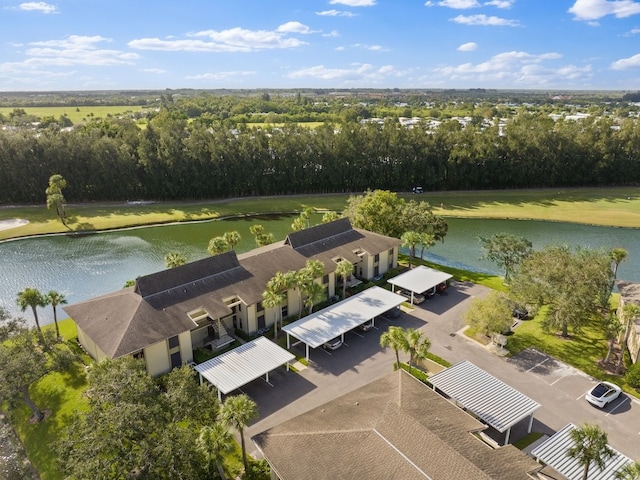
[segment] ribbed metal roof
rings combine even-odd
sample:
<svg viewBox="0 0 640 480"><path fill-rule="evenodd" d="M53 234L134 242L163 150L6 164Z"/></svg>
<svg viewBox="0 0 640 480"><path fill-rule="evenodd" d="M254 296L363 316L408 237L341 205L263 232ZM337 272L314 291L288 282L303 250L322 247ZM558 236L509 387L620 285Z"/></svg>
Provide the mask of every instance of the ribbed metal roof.
<svg viewBox="0 0 640 480"><path fill-rule="evenodd" d="M467 360L463 361L428 378L430 383L473 413L486 423L500 432L503 432L531 414L541 405Z"/></svg>
<svg viewBox="0 0 640 480"><path fill-rule="evenodd" d="M393 308L398 306L407 299L380 287L375 286L346 299L283 327L283 331L300 340L311 348L315 348L347 332Z"/></svg>
<svg viewBox="0 0 640 480"><path fill-rule="evenodd" d="M221 393L226 394L295 359L294 355L273 342L264 337L260 337L230 351L195 366L195 370L216 387Z"/></svg>
<svg viewBox="0 0 640 480"><path fill-rule="evenodd" d="M539 461L548 465L566 477L570 480L580 480L584 471L584 467L578 463L577 459L571 458L567 455L567 450L575 445L569 433L577 427L572 424L568 424L548 439L533 450L531 454ZM612 457L606 460L604 469L600 470L597 465L593 464L589 467L588 480L613 480L616 478L615 474L626 464L632 463L631 459L612 448L615 453Z"/></svg>
<svg viewBox="0 0 640 480"><path fill-rule="evenodd" d="M388 280L388 283L404 289L418 293L422 293L434 287L443 282L445 282L452 277L452 275L420 265L410 270Z"/></svg>

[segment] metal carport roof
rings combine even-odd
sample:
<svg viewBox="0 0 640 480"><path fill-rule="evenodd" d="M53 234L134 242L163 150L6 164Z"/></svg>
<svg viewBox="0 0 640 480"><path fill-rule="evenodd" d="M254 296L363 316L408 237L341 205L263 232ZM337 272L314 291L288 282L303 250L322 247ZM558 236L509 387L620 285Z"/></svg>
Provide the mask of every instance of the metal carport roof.
<svg viewBox="0 0 640 480"><path fill-rule="evenodd" d="M287 333L287 340L289 345L289 336L293 336L307 345L307 347L316 348L330 340L336 338L383 313L403 303L406 299L399 295L380 287L374 286L359 293L283 327L283 331Z"/></svg>
<svg viewBox="0 0 640 480"><path fill-rule="evenodd" d="M268 373L278 367L288 363L295 359L294 355L268 339L264 337L259 337L234 349L195 366L195 370L218 389L218 397L222 393L226 394L264 375L268 377Z"/></svg>
<svg viewBox="0 0 640 480"><path fill-rule="evenodd" d="M422 293L452 278L452 275L420 265L390 279L388 279L388 283L398 287L404 289L417 293Z"/></svg>
<svg viewBox="0 0 640 480"><path fill-rule="evenodd" d="M510 428L528 416L530 417L529 427L530 431L534 413L541 405L467 360L463 361L430 377L429 382L438 389L501 433L507 431L505 443L508 443Z"/></svg>
<svg viewBox="0 0 640 480"><path fill-rule="evenodd" d="M567 450L575 445L569 433L577 427L572 424L568 424L534 449L531 453L536 460L550 466L569 480L580 480L583 474L584 468L577 459L571 458L567 455ZM627 464L633 463L633 460L612 448L615 455L605 460L605 467L601 471L595 464L590 466L588 476L589 480L615 480L617 472Z"/></svg>

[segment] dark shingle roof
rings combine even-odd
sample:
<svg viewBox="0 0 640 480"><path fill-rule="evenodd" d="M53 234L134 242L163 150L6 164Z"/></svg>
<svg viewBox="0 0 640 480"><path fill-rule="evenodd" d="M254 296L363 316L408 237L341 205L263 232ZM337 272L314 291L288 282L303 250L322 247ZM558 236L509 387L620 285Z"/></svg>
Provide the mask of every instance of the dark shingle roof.
<svg viewBox="0 0 640 480"><path fill-rule="evenodd" d="M293 248L296 249L314 242L350 231L352 228L351 224L348 218L341 218L331 222L317 225L300 231L290 233L285 240L285 244L289 245Z"/></svg>
<svg viewBox="0 0 640 480"><path fill-rule="evenodd" d="M511 445L493 450L470 433L484 429L484 425L403 371L393 373L253 437L278 476L283 480L310 478L317 480L375 478L411 480L415 479L498 480L530 479L530 473L539 470L541 466Z"/></svg>

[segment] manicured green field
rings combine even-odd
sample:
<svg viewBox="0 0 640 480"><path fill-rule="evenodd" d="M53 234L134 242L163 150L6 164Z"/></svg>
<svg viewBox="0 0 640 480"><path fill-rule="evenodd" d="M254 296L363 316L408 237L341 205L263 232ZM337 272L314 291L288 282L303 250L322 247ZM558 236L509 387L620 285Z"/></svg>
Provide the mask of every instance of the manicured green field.
<svg viewBox="0 0 640 480"><path fill-rule="evenodd" d="M408 194L402 195L408 199L423 200L432 204L436 214L455 217L532 219L581 223L597 225L629 227L640 227L640 188L592 188L555 190L545 189L538 190L459 192L435 192L418 195ZM133 205L124 203L73 205L67 206L69 228L74 231L112 229L150 224L211 219L226 216L284 212L297 212L308 206L321 210L343 211L348 196L331 194L270 197L257 197L193 203L154 203L146 205ZM43 206L0 208L0 221L17 218L29 220L29 225L0 231L0 239L42 234L68 232L51 211L45 209L43 188Z"/></svg>
<svg viewBox="0 0 640 480"><path fill-rule="evenodd" d="M134 112L142 110L141 106L58 106L54 107L26 107L22 108L26 113L40 118L49 117L59 118L60 116L65 115L75 124L93 118L105 118L109 115L116 116L128 112ZM8 119L10 113L14 111L14 107L0 107L0 113Z"/></svg>

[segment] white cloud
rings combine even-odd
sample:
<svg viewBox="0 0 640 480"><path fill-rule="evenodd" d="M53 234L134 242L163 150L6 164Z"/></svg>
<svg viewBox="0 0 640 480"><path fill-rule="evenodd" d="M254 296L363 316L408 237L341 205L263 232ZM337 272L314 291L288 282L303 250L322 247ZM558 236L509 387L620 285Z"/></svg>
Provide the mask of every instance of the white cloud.
<svg viewBox="0 0 640 480"><path fill-rule="evenodd" d="M456 49L459 51L472 51L476 50L478 46L477 43L473 42L469 42L467 43L462 44Z"/></svg>
<svg viewBox="0 0 640 480"><path fill-rule="evenodd" d="M44 2L27 2L19 4L19 9L27 11L38 11L42 13L47 14L56 13L57 8L53 5Z"/></svg>
<svg viewBox="0 0 640 480"><path fill-rule="evenodd" d="M616 70L622 70L640 68L640 54L637 54L628 58L624 58L616 61L611 64L611 69Z"/></svg>
<svg viewBox="0 0 640 480"><path fill-rule="evenodd" d="M634 28L632 29L623 36L632 36L640 33L640 28Z"/></svg>
<svg viewBox="0 0 640 480"><path fill-rule="evenodd" d="M308 44L295 38L286 37L287 31L268 31L262 30L252 31L237 27L223 31L207 30L188 34L187 37L206 37L209 41L196 39L166 39L150 38L134 39L127 44L131 47L142 50L177 51L206 52L247 52L270 49L293 48ZM297 22L290 22L279 27L284 29L305 27Z"/></svg>
<svg viewBox="0 0 640 480"><path fill-rule="evenodd" d="M492 0L488 2L483 3L485 4L483 5L490 6L494 6L501 9L509 9L515 2L515 0Z"/></svg>
<svg viewBox="0 0 640 480"><path fill-rule="evenodd" d="M544 65L548 61L560 59L561 55L554 52L539 54L533 54L517 51L499 53L486 61L477 64L467 63L453 66L447 65L436 68L434 74L443 76L447 82L483 83L492 84L499 83L530 87L545 85L560 85L565 84L580 85L592 75L592 69L589 65L581 67L570 65L566 65L555 68Z"/></svg>
<svg viewBox="0 0 640 480"><path fill-rule="evenodd" d="M329 4L339 4L348 6L353 7L363 7L372 6L376 5L376 0L330 0Z"/></svg>
<svg viewBox="0 0 640 480"><path fill-rule="evenodd" d="M144 71L142 72L157 74L162 74L166 73L166 70L159 68L146 68L141 70Z"/></svg>
<svg viewBox="0 0 640 480"><path fill-rule="evenodd" d="M637 14L640 14L640 2L636 2L631 0L576 0L573 6L567 11L573 14L575 20L596 20L609 15L613 15L617 18L623 18Z"/></svg>
<svg viewBox="0 0 640 480"><path fill-rule="evenodd" d="M306 34L313 33L309 27L299 22L291 21L286 23L279 26L276 31L280 33L295 33Z"/></svg>
<svg viewBox="0 0 640 480"><path fill-rule="evenodd" d="M436 6L446 7L454 9L467 9L480 7L480 3L476 0L443 0L438 2L428 1L424 5L429 7Z"/></svg>
<svg viewBox="0 0 640 480"><path fill-rule="evenodd" d="M71 35L65 39L34 42L30 42L26 54L29 58L21 63L26 66L41 65L55 65L59 66L78 65L107 66L131 64L139 58L138 54L115 50L98 48L98 44L111 40L100 36L85 36Z"/></svg>
<svg viewBox="0 0 640 480"><path fill-rule="evenodd" d="M353 64L351 68L328 68L323 65L316 66L291 72L287 77L296 79L303 78L309 78L328 81L341 81L349 83L357 82L361 81L374 82L380 81L391 76L395 77L402 73L396 71L394 67L390 65L385 65L377 68L370 64Z"/></svg>
<svg viewBox="0 0 640 480"><path fill-rule="evenodd" d="M241 76L245 76L254 75L257 73L254 71L228 71L226 72L211 72L197 75L185 76L185 79L194 80L223 80L231 78Z"/></svg>
<svg viewBox="0 0 640 480"><path fill-rule="evenodd" d="M336 51L344 51L345 49L345 47L343 46L339 46L334 49Z"/></svg>
<svg viewBox="0 0 640 480"><path fill-rule="evenodd" d="M514 27L519 26L519 22L516 20L511 20L494 16L487 16L483 14L478 15L471 15L467 16L463 15L459 15L456 17L449 20L460 24L471 25L496 26L507 26Z"/></svg>
<svg viewBox="0 0 640 480"><path fill-rule="evenodd" d="M347 11L341 11L333 9L331 10L322 11L318 12L314 12L319 16L339 16L352 17L358 15L354 13Z"/></svg>
<svg viewBox="0 0 640 480"><path fill-rule="evenodd" d="M323 37L339 37L340 35L336 30L332 30L332 31L328 33L322 34Z"/></svg>

